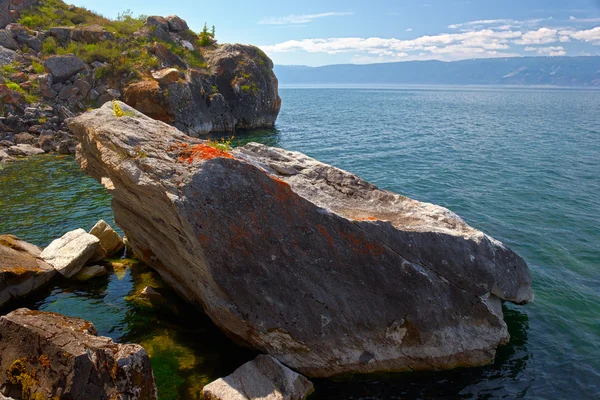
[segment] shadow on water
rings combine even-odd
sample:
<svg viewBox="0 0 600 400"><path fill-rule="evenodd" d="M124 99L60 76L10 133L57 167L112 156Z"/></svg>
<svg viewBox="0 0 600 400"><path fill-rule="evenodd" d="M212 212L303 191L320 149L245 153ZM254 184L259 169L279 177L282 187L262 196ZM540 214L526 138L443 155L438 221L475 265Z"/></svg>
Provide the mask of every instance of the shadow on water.
<svg viewBox="0 0 600 400"><path fill-rule="evenodd" d="M528 315L504 306L505 317L511 337L510 343L498 350L495 362L487 366L476 368L463 368L450 371L378 374L347 376L327 380L323 379L314 380L316 390L309 400L327 400L408 399L415 398L438 399L484 399L504 397L509 398L525 398L530 383L522 377L530 355L527 348L529 322ZM506 385L509 380L512 385Z"/></svg>

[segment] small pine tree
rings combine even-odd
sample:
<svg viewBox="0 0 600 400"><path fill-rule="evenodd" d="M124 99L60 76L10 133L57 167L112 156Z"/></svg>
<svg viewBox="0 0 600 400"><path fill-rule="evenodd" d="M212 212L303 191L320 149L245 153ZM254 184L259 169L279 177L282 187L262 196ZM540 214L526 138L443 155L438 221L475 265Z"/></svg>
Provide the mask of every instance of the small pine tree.
<svg viewBox="0 0 600 400"><path fill-rule="evenodd" d="M208 29L207 24L205 23L201 33L200 32L200 37L199 42L200 46L204 47L208 46L212 44L210 31L209 33Z"/></svg>
<svg viewBox="0 0 600 400"><path fill-rule="evenodd" d="M211 34L211 35L214 40L215 36L215 27L216 26L212 25Z"/></svg>

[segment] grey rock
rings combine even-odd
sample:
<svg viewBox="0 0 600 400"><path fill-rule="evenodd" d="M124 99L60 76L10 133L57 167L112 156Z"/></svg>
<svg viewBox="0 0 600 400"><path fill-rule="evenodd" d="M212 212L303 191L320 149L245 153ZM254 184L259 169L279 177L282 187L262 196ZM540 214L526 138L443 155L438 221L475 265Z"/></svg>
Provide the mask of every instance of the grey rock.
<svg viewBox="0 0 600 400"><path fill-rule="evenodd" d="M202 141L190 138L169 125L141 115L117 119L110 104L67 121L80 144L76 159L85 172L106 186L113 197L112 204L116 223L122 228L136 252L185 298L203 308L218 326L240 342L269 354L307 376L327 376L349 372L361 372L444 369L487 364L495 358L496 348L510 340L502 311L502 302L526 303L533 300L530 272L525 261L497 240L473 228L448 209L383 190L347 172L322 163L303 154L251 143L214 158ZM124 110L133 110L125 104L119 103Z"/></svg>
<svg viewBox="0 0 600 400"><path fill-rule="evenodd" d="M26 132L24 132L15 135L15 143L18 144L32 144L35 138L34 136Z"/></svg>
<svg viewBox="0 0 600 400"><path fill-rule="evenodd" d="M38 139L38 145L43 151L47 153L53 151L55 148L54 138L54 134L51 132L45 132L40 135Z"/></svg>
<svg viewBox="0 0 600 400"><path fill-rule="evenodd" d="M303 400L314 391L313 384L301 375L291 370L272 357L265 355L260 355L252 361L246 363L234 371L231 375L217 380L205 386L201 393L201 398L205 400L245 400L258 399L281 400Z"/></svg>
<svg viewBox="0 0 600 400"><path fill-rule="evenodd" d="M0 47L0 66L1 66L12 63L16 58L18 54L14 51L1 46Z"/></svg>
<svg viewBox="0 0 600 400"><path fill-rule="evenodd" d="M178 32L185 31L189 29L187 22L179 17L174 15L173 15L166 17L166 19L168 23L168 29L173 32Z"/></svg>
<svg viewBox="0 0 600 400"><path fill-rule="evenodd" d="M0 30L0 46L1 46L7 49L13 50L17 50L19 49L19 45L18 44L10 34L5 30Z"/></svg>
<svg viewBox="0 0 600 400"><path fill-rule="evenodd" d="M6 150L9 155L14 156L20 157L44 154L44 151L29 144L18 144L11 147Z"/></svg>
<svg viewBox="0 0 600 400"><path fill-rule="evenodd" d="M77 87L70 85L64 85L58 95L59 99L66 100L73 100L75 96L79 93L79 89Z"/></svg>
<svg viewBox="0 0 600 400"><path fill-rule="evenodd" d="M100 93L95 89L91 89L88 96L90 100L96 100L100 97Z"/></svg>
<svg viewBox="0 0 600 400"><path fill-rule="evenodd" d="M61 55L59 56L51 56L46 60L45 65L53 76L54 81L59 82L64 82L81 70L85 68L85 63L80 59L74 55Z"/></svg>
<svg viewBox="0 0 600 400"><path fill-rule="evenodd" d="M121 97L121 92L115 89L110 88L106 90L107 93L112 96L113 99L117 99Z"/></svg>
<svg viewBox="0 0 600 400"><path fill-rule="evenodd" d="M169 25L168 20L161 16L148 16L143 24L148 27L159 27L167 31L169 30Z"/></svg>
<svg viewBox="0 0 600 400"><path fill-rule="evenodd" d="M73 28L71 27L53 27L49 29L48 34L51 36L56 38L59 42L64 43L68 42L70 40L71 32Z"/></svg>
<svg viewBox="0 0 600 400"><path fill-rule="evenodd" d="M41 254L41 258L49 264L63 276L69 278L77 274L93 255L100 243L98 239L94 236L89 234L82 229L76 229L51 242L49 246L45 248Z"/></svg>
<svg viewBox="0 0 600 400"><path fill-rule="evenodd" d="M85 80L81 79L77 79L75 82L75 86L76 86L83 97L86 97L89 93L91 89L91 84L89 83Z"/></svg>
<svg viewBox="0 0 600 400"><path fill-rule="evenodd" d="M0 383L5 395L12 397L35 399L44 398L55 398L79 400L100 399L122 399L153 400L157 398L157 394L149 358L144 349L136 344L117 344L107 337L98 336L93 324L82 319L66 317L55 313L36 311L20 308L0 318L0 355ZM36 379L25 379L32 376Z"/></svg>
<svg viewBox="0 0 600 400"><path fill-rule="evenodd" d="M0 235L0 308L13 299L20 298L30 294L45 286L57 273L50 265L39 259L41 249L34 245L26 242L13 235Z"/></svg>

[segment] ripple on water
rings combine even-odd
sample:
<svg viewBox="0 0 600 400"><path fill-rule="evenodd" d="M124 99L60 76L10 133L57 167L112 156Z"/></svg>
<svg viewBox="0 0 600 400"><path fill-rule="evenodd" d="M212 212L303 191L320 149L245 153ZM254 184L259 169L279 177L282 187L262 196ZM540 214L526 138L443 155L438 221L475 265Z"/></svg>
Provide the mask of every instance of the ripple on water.
<svg viewBox="0 0 600 400"><path fill-rule="evenodd" d="M298 151L355 173L385 189L449 207L474 226L505 242L527 260L533 272L536 303L523 307L505 306L506 318L512 342L500 350L493 366L444 372L377 375L316 381L315 399L472 398L600 398L600 250L600 122L600 92L591 90L565 90L497 88L281 89L283 105L276 129L237 133L236 145L254 141ZM134 293L141 276L131 273L120 278L111 275L93 284L76 287L54 287L35 301L37 307L90 318L102 333L117 339L138 341L151 349L162 398L193 397L205 381L228 372L252 356L228 342L208 321L162 315L142 312L124 298ZM40 158L0 167L0 231L14 233L42 246L63 232L78 227L90 228L100 217L112 222L109 197L105 190L79 171L71 158Z"/></svg>

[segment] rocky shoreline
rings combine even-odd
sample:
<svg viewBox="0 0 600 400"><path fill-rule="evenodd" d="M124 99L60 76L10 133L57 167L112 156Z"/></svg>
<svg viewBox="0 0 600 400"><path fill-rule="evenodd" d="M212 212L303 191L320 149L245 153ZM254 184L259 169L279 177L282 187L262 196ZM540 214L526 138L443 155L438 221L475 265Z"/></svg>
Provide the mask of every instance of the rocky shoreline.
<svg viewBox="0 0 600 400"><path fill-rule="evenodd" d="M190 30L184 20L176 16L151 16L141 20L125 14L113 22L83 9L56 1L48 5L36 0L17 1L0 0L3 17L0 21L0 163L19 157L47 153L73 154L76 143L65 123L66 119L115 99L121 99L140 111L154 118L171 124L189 135L199 136L214 132L234 132L239 129L273 128L281 104L272 62L258 47L236 44L218 44L213 34L197 34ZM40 21L51 17L52 25L32 21Z"/></svg>

